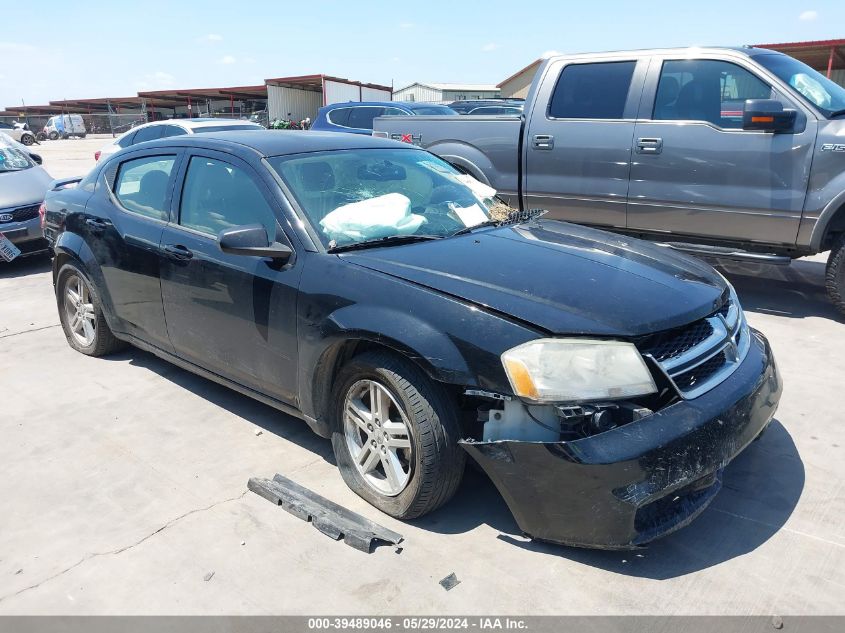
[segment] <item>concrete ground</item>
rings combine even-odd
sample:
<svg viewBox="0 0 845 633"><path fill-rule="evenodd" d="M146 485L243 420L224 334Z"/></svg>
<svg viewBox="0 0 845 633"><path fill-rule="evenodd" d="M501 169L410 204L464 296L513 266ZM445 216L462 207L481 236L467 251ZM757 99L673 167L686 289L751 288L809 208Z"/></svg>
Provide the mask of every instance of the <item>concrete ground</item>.
<svg viewBox="0 0 845 633"><path fill-rule="evenodd" d="M134 349L106 359L89 358L70 350L59 327L47 260L23 260L0 268L0 465L0 614L301 614L324 613L373 614L845 614L845 435L839 399L845 386L845 324L824 298L822 258L812 258L784 268L732 264L727 270L752 323L770 337L786 386L773 428L727 467L723 489L712 506L691 526L639 552L598 552L533 543L523 539L501 498L484 476L470 470L455 500L434 514L406 524L379 513L345 487L333 463L329 443L311 434L303 423ZM383 546L367 555L336 541L245 489L248 477L280 473L406 536L402 552ZM101 139L48 142L39 147L51 174L62 177L89 167ZM437 582L453 572L461 583L447 593Z"/></svg>

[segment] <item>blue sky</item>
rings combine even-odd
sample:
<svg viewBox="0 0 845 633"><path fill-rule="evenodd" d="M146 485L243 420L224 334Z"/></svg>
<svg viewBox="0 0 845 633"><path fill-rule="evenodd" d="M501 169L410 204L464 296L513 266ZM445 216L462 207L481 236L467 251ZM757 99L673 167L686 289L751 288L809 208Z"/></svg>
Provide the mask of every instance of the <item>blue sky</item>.
<svg viewBox="0 0 845 633"><path fill-rule="evenodd" d="M34 11L8 10L0 39L0 107L44 103L52 99L134 95L139 90L261 84L268 77L321 73L400 87L414 81L497 83L547 51L574 52L668 46L745 44L845 38L845 2L838 0L676 2L597 2L465 1L379 2L363 0L304 2L161 2L154 0L105 3L41 0ZM19 20L26 28L7 28Z"/></svg>

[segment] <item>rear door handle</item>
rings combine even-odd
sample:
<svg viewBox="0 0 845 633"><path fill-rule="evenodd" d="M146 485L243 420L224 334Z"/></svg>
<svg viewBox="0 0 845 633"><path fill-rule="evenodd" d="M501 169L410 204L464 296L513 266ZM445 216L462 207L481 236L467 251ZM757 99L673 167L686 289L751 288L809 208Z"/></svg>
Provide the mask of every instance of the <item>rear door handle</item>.
<svg viewBox="0 0 845 633"><path fill-rule="evenodd" d="M87 226L89 226L94 233L101 233L108 228L109 224L108 222L99 218L87 218L85 221Z"/></svg>
<svg viewBox="0 0 845 633"><path fill-rule="evenodd" d="M190 260L193 256L193 252L184 246L169 244L170 245L165 245L163 249L166 255L171 259L183 261Z"/></svg>
<svg viewBox="0 0 845 633"><path fill-rule="evenodd" d="M553 149L554 145L554 136L546 134L538 134L533 136L532 140L532 144L535 149L545 150L549 150Z"/></svg>
<svg viewBox="0 0 845 633"><path fill-rule="evenodd" d="M637 139L636 144L636 152L644 154L658 154L662 152L663 142L662 138L652 137L642 137Z"/></svg>

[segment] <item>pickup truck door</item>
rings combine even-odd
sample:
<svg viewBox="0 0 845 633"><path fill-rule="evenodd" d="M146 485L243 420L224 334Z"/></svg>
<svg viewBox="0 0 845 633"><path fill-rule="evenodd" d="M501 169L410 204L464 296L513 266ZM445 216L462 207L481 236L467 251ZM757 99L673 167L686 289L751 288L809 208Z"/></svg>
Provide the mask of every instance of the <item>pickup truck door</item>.
<svg viewBox="0 0 845 633"><path fill-rule="evenodd" d="M585 224L624 228L626 224L626 205L633 134L648 59L628 54L619 56L604 56L599 60L564 59L549 65L544 76L537 79L539 83L531 111L526 113L528 121L524 144L525 163L524 190L526 207L548 209L548 217Z"/></svg>
<svg viewBox="0 0 845 633"><path fill-rule="evenodd" d="M808 181L817 122L744 56L729 57L715 53L680 59L663 56L654 57L649 69L634 137L628 207L628 228L648 232L768 244L791 244L795 243ZM742 130L742 116L745 99L777 99L798 112L794 133L776 133Z"/></svg>

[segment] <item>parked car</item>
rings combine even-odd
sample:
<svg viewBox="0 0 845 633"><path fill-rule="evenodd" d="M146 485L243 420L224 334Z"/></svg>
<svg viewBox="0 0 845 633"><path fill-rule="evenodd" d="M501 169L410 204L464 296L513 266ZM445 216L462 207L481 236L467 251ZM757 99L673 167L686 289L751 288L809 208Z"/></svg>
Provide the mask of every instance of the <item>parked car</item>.
<svg viewBox="0 0 845 633"><path fill-rule="evenodd" d="M774 51L744 47L735 49L707 48L639 51L553 57L540 67L525 103L525 119L480 120L455 117L378 118L373 133L416 142L500 191L514 206L548 208L550 217L596 226L673 245L701 255L777 263L830 250L826 285L831 300L845 313L845 90L799 61Z"/></svg>
<svg viewBox="0 0 845 633"><path fill-rule="evenodd" d="M460 114L469 114L473 111L481 107L516 107L521 109L524 104L524 99L510 98L489 98L487 99L472 99L455 101L446 105Z"/></svg>
<svg viewBox="0 0 845 633"><path fill-rule="evenodd" d="M266 128L256 122L239 119L211 118L196 118L192 119L173 119L151 122L134 127L94 153L95 159L98 161L124 148L140 143L167 137L189 134L206 133L236 130L261 130Z"/></svg>
<svg viewBox="0 0 845 633"><path fill-rule="evenodd" d="M51 183L52 179L40 165L40 157L30 153L28 148L18 143L4 133L0 133L0 232L20 250L22 255L28 255L43 251L48 247L43 235L40 214L40 206Z"/></svg>
<svg viewBox="0 0 845 633"><path fill-rule="evenodd" d="M64 139L74 136L85 138L87 131L84 121L81 115L75 114L63 114L50 117L44 127L44 132L47 138L51 140Z"/></svg>
<svg viewBox="0 0 845 633"><path fill-rule="evenodd" d="M26 146L32 146L36 141L35 135L25 124L0 122L0 133L4 133L16 141Z"/></svg>
<svg viewBox="0 0 845 633"><path fill-rule="evenodd" d="M453 115L457 113L446 106L422 102L348 102L328 105L320 108L310 130L341 132L370 135L372 131L374 118L381 116L438 116Z"/></svg>
<svg viewBox="0 0 845 633"><path fill-rule="evenodd" d="M299 418L332 443L341 474L352 490L384 512L404 520L421 516L446 503L460 484L467 453L481 465L501 491L523 531L536 538L591 547L635 547L677 529L703 511L720 488L722 468L767 427L777 407L782 385L765 336L749 328L731 284L702 261L644 242L546 219L492 221L489 190L433 155L408 144L349 134L265 131L189 135L140 144L103 160L71 189L59 182L46 198L47 233L55 251L53 274L60 319L70 347L89 356L105 355L130 343Z"/></svg>

